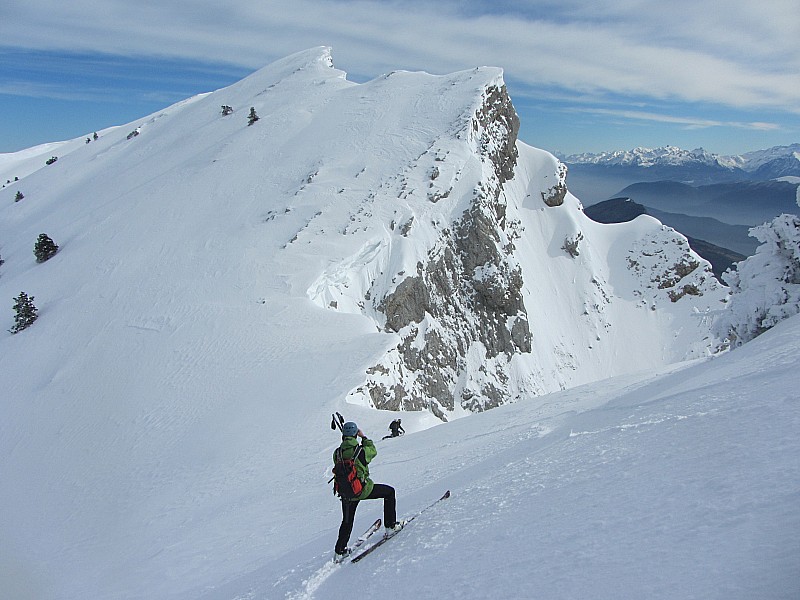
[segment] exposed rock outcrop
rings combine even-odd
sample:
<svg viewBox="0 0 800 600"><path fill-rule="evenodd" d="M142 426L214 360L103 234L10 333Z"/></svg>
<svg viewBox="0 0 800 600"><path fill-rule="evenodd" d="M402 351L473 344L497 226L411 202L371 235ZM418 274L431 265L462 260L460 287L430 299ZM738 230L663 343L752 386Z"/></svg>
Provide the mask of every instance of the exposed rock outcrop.
<svg viewBox="0 0 800 600"><path fill-rule="evenodd" d="M557 175L559 180L558 182L547 190L542 192L542 198L545 204L550 207L554 207L562 205L566 196L567 190L566 180L568 167L563 163L559 162Z"/></svg>
<svg viewBox="0 0 800 600"><path fill-rule="evenodd" d="M487 167L468 207L452 228L444 230L439 243L430 251L427 262L418 264L416 273L408 276L380 301L376 309L386 317L385 329L400 334L401 341L380 366L370 370L365 388L375 408L395 410L430 410L444 420L445 412L460 408L476 412L510 401L507 383L512 355L531 351L531 335L522 294L522 272L514 256L515 224L506 223L506 200L502 185L513 178L518 154L516 144L519 121L505 87L489 86L470 122L470 140L482 163ZM484 363L476 373L467 369L468 362L477 358Z"/></svg>

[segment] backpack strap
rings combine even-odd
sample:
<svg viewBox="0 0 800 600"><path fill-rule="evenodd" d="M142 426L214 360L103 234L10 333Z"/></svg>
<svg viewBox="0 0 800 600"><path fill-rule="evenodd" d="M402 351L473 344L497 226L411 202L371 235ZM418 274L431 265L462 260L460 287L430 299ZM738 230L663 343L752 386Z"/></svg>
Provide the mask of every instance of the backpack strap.
<svg viewBox="0 0 800 600"><path fill-rule="evenodd" d="M336 455L335 462L344 462L343 450L340 445L335 451ZM360 444L355 449L352 459L354 463L362 452L363 448ZM364 460L362 455L362 459L361 461L364 466L367 466L367 464Z"/></svg>

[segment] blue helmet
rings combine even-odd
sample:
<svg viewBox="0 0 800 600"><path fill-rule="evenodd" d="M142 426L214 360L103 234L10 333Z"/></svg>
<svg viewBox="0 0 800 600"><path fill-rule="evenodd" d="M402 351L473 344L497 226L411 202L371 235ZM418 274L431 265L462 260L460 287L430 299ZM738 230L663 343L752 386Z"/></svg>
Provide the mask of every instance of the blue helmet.
<svg viewBox="0 0 800 600"><path fill-rule="evenodd" d="M355 437L358 431L358 427L356 423L352 422L346 422L342 427L342 432L343 436L351 437Z"/></svg>

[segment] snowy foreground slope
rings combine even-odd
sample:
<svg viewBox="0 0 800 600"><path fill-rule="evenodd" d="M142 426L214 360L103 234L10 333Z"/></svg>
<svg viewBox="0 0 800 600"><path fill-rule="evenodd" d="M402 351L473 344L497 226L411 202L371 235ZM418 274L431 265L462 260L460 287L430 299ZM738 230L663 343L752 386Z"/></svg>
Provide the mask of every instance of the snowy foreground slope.
<svg viewBox="0 0 800 600"><path fill-rule="evenodd" d="M6 302L4 331L12 326L12 300L21 290L34 297L40 319L19 334L0 334L0 582L0 598L138 598L259 597L336 594L340 575L319 571L333 542L339 509L326 484L335 436L328 427L331 411L339 410L377 438L399 413L410 435L381 445L374 477L397 486L403 512L422 505L448 487L454 492L431 552L451 552L446 569L454 578L486 560L507 584L529 583L528 541L551 542L545 563L574 575L575 559L559 555L560 547L597 562L613 583L625 578L606 565L605 536L622 534L641 571L650 566L623 526L634 507L622 497L613 502L585 494L588 484L572 467L583 445L607 438L609 459L619 454L639 408L595 412L598 423L577 421L569 429L606 433L569 438L562 434L571 410L583 412L621 396L637 406L649 400L626 392L661 383L647 374L685 359L706 356L715 343L706 311L721 309L726 292L680 236L647 216L619 226L589 222L564 184L563 168L553 156L515 141L514 115L498 69L482 68L440 77L421 73L393 73L358 86L333 67L328 50L320 47L277 62L228 88L187 100L135 123L99 132L97 141L73 140L0 157L0 217L0 301ZM611 489L648 471L677 486L673 515L695 496L657 456L638 465L592 458L591 445L586 460L592 485ZM61 250L46 263L36 264L32 250L39 233L50 234ZM391 544L410 565L416 534L412 528ZM779 434L763 440L764 423L747 432L763 450L786 443ZM680 404L662 427L718 421L687 419ZM788 473L792 452L774 463L788 474L781 485L797 486L796 472ZM782 504L763 506L749 496L755 516L778 515ZM750 406L775 397L744 397L739 412L750 425ZM719 579L739 586L738 574L719 561ZM774 407L772 430L788 426L793 418ZM757 571L773 573L787 561L761 565L745 547ZM519 403L465 419L459 417L514 400ZM434 578L410 570L419 585L438 586ZM730 477L743 464L718 457ZM511 467L531 456L530 477ZM727 490L711 489L703 498L723 502ZM748 356L748 346L710 364ZM601 383L550 396L545 394L593 381ZM610 531L590 508L603 505ZM373 518L379 508L363 506L359 519ZM695 448L691 432L673 443ZM530 578L538 588L564 580ZM453 580L443 579L442 593L456 593ZM246 125L251 105L261 120ZM686 370L663 381L686 381ZM659 560L673 553L669 537ZM771 500L776 482L761 488Z"/></svg>
<svg viewBox="0 0 800 600"><path fill-rule="evenodd" d="M202 597L206 599L285 598L337 599L348 597L356 584L362 597L461 599L470 598L617 599L621 598L794 599L800 587L800 440L800 405L796 397L800 319L794 316L735 352L650 373L619 377L508 406L380 444L374 470L377 479L397 485L400 510L414 511L450 488L454 495L412 524L402 534L358 564L335 567L327 563L336 533L336 508L321 498L307 529L321 528L309 543L285 542L293 551ZM362 530L380 514L380 502L363 502L355 530Z"/></svg>

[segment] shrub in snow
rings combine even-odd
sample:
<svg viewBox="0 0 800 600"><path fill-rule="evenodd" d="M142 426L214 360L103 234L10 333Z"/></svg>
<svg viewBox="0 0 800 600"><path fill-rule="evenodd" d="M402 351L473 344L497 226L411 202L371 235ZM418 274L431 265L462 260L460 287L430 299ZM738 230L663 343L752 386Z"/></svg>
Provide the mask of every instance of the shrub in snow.
<svg viewBox="0 0 800 600"><path fill-rule="evenodd" d="M250 111L248 118L248 126L249 126L256 122L259 119L253 106L252 108L251 106Z"/></svg>
<svg viewBox="0 0 800 600"><path fill-rule="evenodd" d="M15 202L17 202L23 199L24 197L24 195L19 191L17 191L15 197Z"/></svg>
<svg viewBox="0 0 800 600"><path fill-rule="evenodd" d="M56 254L59 248L48 235L41 233L39 236L35 244L34 251L38 263L44 262Z"/></svg>
<svg viewBox="0 0 800 600"><path fill-rule="evenodd" d="M24 292L20 292L20 295L14 299L16 303L12 306L16 312L14 325L9 331L14 334L30 326L38 317L36 308L33 303L34 297L30 297Z"/></svg>
<svg viewBox="0 0 800 600"><path fill-rule="evenodd" d="M735 347L747 342L783 320L800 312L800 218L795 215L784 214L775 218L771 223L752 228L749 234L761 242L754 255L739 263L736 271L726 271L722 276L723 281L732 288L729 307L715 322L716 333Z"/></svg>
<svg viewBox="0 0 800 600"><path fill-rule="evenodd" d="M51 158L46 161L46 165L50 165L54 163L58 160L57 156L52 156Z"/></svg>
<svg viewBox="0 0 800 600"><path fill-rule="evenodd" d="M232 114L233 110L232 106L226 105L222 105L221 110L223 116L226 116Z"/></svg>

